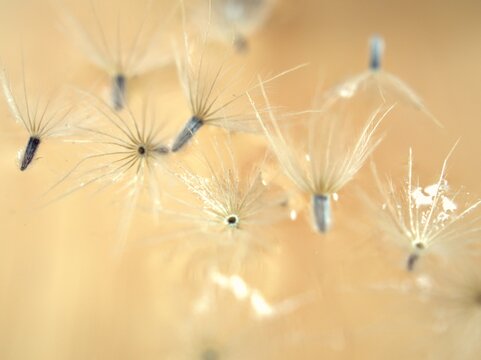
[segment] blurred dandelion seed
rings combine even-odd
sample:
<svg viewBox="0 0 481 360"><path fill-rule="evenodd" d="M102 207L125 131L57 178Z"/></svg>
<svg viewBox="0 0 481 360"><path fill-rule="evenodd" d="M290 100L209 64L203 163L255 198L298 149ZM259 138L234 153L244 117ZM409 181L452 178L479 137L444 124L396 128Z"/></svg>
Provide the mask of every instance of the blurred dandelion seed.
<svg viewBox="0 0 481 360"><path fill-rule="evenodd" d="M326 94L326 107L340 99L349 99L355 96L360 91L371 88L376 89L384 104L391 104L395 102L404 103L420 111L425 114L434 122L439 126L443 126L430 112L424 104L423 100L405 83L401 79L390 73L383 70L382 61L384 50L384 41L382 37L375 35L370 38L370 47L369 66L368 70L345 81Z"/></svg>
<svg viewBox="0 0 481 360"><path fill-rule="evenodd" d="M186 308L182 321L178 321L170 327L170 333L172 337L165 342L165 352L168 359L186 359L210 360L233 359L263 359L278 351L276 338L282 336L274 332L270 334L270 343L262 340L273 323L273 319L261 319L251 316L249 309L249 303L237 301L225 296L209 294L209 307L200 313Z"/></svg>
<svg viewBox="0 0 481 360"><path fill-rule="evenodd" d="M377 71L381 69L381 65L382 57L384 50L384 41L381 37L377 36L373 36L370 40L371 51L370 52L370 62L369 66L372 71Z"/></svg>
<svg viewBox="0 0 481 360"><path fill-rule="evenodd" d="M218 39L232 41L235 48L238 52L243 52L247 51L249 46L247 39L260 29L264 25L272 10L276 2L275 0L212 0L211 3L213 36ZM203 18L203 16L198 14L201 11L197 11L196 18Z"/></svg>
<svg viewBox="0 0 481 360"><path fill-rule="evenodd" d="M446 269L433 269L423 282L417 286L422 295L427 296L429 307L435 317L435 326L437 331L448 336L446 340L453 345L451 349L446 346L444 351L448 350L451 358L475 359L479 357L480 346L479 341L481 334L481 270L478 259L471 256L464 256L460 258L451 258Z"/></svg>
<svg viewBox="0 0 481 360"><path fill-rule="evenodd" d="M387 185L381 184L376 173L376 178L385 200L380 219L383 229L389 238L403 246L408 245L410 250L406 266L409 271L413 270L422 253L432 248L442 250L444 246L452 245L456 242L465 245L474 240L481 230L481 218L478 214L469 219L465 218L481 205L481 199L462 208L455 201L459 191L452 192L446 179L447 165L448 160L454 150L454 146L443 162L437 183L423 188L413 177L413 162L412 149L409 150L408 174L406 184L399 192L395 187L392 180L388 180Z"/></svg>
<svg viewBox="0 0 481 360"><path fill-rule="evenodd" d="M20 170L25 171L34 159L40 145L48 137L67 135L69 128L65 121L71 110L56 110L52 112L51 107L52 99L48 99L41 110L40 101L38 98L33 109L32 102L27 93L25 74L23 72L23 103L24 111L20 110L19 103L14 96L5 69L0 70L0 79L4 96L11 114L16 122L23 125L29 134L29 138L25 150L19 152Z"/></svg>
<svg viewBox="0 0 481 360"><path fill-rule="evenodd" d="M219 354L216 350L209 348L207 348L207 349L203 351L201 355L200 360L220 360L220 356Z"/></svg>
<svg viewBox="0 0 481 360"><path fill-rule="evenodd" d="M366 160L383 139L375 136L379 126L392 108L392 106L386 110L379 109L372 114L358 135L351 140L345 130L339 127L338 119L324 119L313 116L309 119L307 149L301 149L286 138L280 128L274 115L270 111L268 121L257 112L258 119L284 173L296 186L298 190L310 197L311 201L311 214L313 215L315 228L318 232L325 233L330 230L332 223L331 198L337 199L337 194L345 185L351 181L364 164ZM269 107L269 101L263 89L264 98ZM257 108L251 98L252 107Z"/></svg>
<svg viewBox="0 0 481 360"><path fill-rule="evenodd" d="M153 55L154 49L159 48L159 43L166 42L159 38L163 34L157 25L152 29L148 27L148 22L152 20L152 14L156 14L152 0L148 0L141 18L141 23L133 33L129 42L126 35L121 33L127 23L132 22L132 14L128 13L129 19L121 24L120 20L120 7L117 19L115 34L112 40L105 26L102 22L97 8L92 0L90 0L91 14L95 23L95 31L88 31L67 9L62 9L62 24L67 29L78 45L91 62L109 76L111 80L111 87L110 100L112 108L118 111L124 109L126 100L128 81L136 76L142 75L152 70L166 65L173 60L169 53ZM166 17L168 22L174 11Z"/></svg>
<svg viewBox="0 0 481 360"><path fill-rule="evenodd" d="M256 359L279 358L278 354L283 354L279 350L279 346L298 346L297 341L285 337L283 332L277 333L279 323L283 323L313 301L312 294L293 295L274 302L267 299L267 295L261 290L254 287L239 275L233 275L225 274L213 269L208 278L204 281L199 294L195 294L181 311L183 321L175 321L170 328L169 334L173 339L164 339L166 345L164 351L168 354L167 358L178 359L203 359L208 356L215 356L219 359ZM266 342L264 336L269 335L270 341Z"/></svg>

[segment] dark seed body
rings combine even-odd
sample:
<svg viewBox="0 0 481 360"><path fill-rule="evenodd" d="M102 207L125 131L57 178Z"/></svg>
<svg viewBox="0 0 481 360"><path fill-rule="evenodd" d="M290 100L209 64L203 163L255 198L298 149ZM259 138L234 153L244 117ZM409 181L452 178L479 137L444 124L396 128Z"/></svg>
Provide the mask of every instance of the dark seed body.
<svg viewBox="0 0 481 360"><path fill-rule="evenodd" d="M137 148L137 152L140 156L144 156L148 155L149 152L152 152L158 154L168 154L170 151L171 150L167 147L162 145L157 147L150 150L149 150L144 146L142 145Z"/></svg>
<svg viewBox="0 0 481 360"><path fill-rule="evenodd" d="M183 129L177 136L171 149L174 152L180 150L184 145L188 143L197 131L201 128L204 123L202 120L194 116L194 117L190 118Z"/></svg>
<svg viewBox="0 0 481 360"><path fill-rule="evenodd" d="M249 46L247 38L240 34L236 34L233 42L235 49L238 53L245 53L249 50Z"/></svg>
<svg viewBox="0 0 481 360"><path fill-rule="evenodd" d="M170 150L167 146L160 146L156 148L153 151L158 154L167 154L171 151Z"/></svg>
<svg viewBox="0 0 481 360"><path fill-rule="evenodd" d="M382 46L382 40L377 38L371 40L371 48L370 61L369 65L370 69L376 71L376 70L380 70L381 66Z"/></svg>
<svg viewBox="0 0 481 360"><path fill-rule="evenodd" d="M220 358L219 354L214 350L209 348L203 351L200 358L202 360L219 360Z"/></svg>
<svg viewBox="0 0 481 360"><path fill-rule="evenodd" d="M112 105L115 110L119 111L123 109L125 104L126 84L127 78L122 74L118 74L112 78L112 84Z"/></svg>
<svg viewBox="0 0 481 360"><path fill-rule="evenodd" d="M370 68L370 69L375 71L380 69L380 59L373 55L372 57L371 55Z"/></svg>
<svg viewBox="0 0 481 360"><path fill-rule="evenodd" d="M38 137L30 137L27 144L22 160L20 168L21 172L22 171L26 170L29 165L33 160L41 141Z"/></svg>
<svg viewBox="0 0 481 360"><path fill-rule="evenodd" d="M314 218L316 227L319 232L324 233L328 232L330 230L332 221L331 210L330 197L325 195L314 195L312 199L312 205Z"/></svg>
<svg viewBox="0 0 481 360"><path fill-rule="evenodd" d="M407 260L406 266L408 271L413 271L415 266L419 259L419 254L415 253L411 253L413 254L410 254Z"/></svg>

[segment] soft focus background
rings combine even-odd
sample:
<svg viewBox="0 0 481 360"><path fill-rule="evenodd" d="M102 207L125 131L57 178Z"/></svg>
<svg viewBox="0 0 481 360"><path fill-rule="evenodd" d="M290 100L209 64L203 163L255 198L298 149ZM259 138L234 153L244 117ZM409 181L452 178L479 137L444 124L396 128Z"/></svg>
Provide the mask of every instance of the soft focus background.
<svg viewBox="0 0 481 360"><path fill-rule="evenodd" d="M12 121L2 97L0 109L0 359L6 359L352 359L456 359L457 340L437 329L431 314L434 307L409 293L410 276L404 272L404 256L380 241L375 219L362 209L362 193L380 202L368 166L340 194L340 201L335 206L335 229L325 237L314 233L304 213L295 221L284 221L270 229L273 250L251 255L240 274L219 273L216 278L202 278L197 269L206 255L182 246L166 248L146 244L146 240L166 230L161 218L158 226L144 207L137 209L128 237L130 246L121 258L112 255L122 211L122 194L113 187L99 192L84 189L44 207L46 190L78 161L77 145L54 139L43 145L33 166L22 174L15 162L17 150L27 143L26 131ZM461 139L449 162L448 177L450 184L479 196L481 146L479 142L481 111L481 1L370 1L279 0L263 26L249 38L249 51L231 56L233 66L241 66L249 79L259 74L266 77L305 62L309 65L268 85L271 103L295 110L308 109L317 85L327 88L368 68L368 37L377 32L387 41L383 68L405 80L424 100L426 105L445 127L439 128L418 111L400 105L381 128L386 138L373 157L381 171L400 181L405 173L409 146L414 148L415 168L426 185L435 182L443 159L457 140ZM34 95L62 85L73 85L103 94L108 86L107 77L93 67L59 22L59 9L64 7L80 18L89 14L88 1L0 1L0 57L14 84L21 81L20 64L23 52L26 76ZM173 135L190 115L177 80L174 64L133 79L131 93L133 99L149 94ZM115 23L118 6L128 9L121 17L122 31L137 26L144 1L132 5L126 0L100 2L99 17L107 28ZM237 158L243 167L263 158L264 148L262 136L235 134L233 140ZM217 131L201 130L198 144L174 156L185 161ZM159 23L173 5L153 2ZM366 111L356 105L348 114L355 121L364 121ZM179 37L181 27L172 19L166 30ZM229 43L214 45L214 53L223 54L231 50Z"/></svg>

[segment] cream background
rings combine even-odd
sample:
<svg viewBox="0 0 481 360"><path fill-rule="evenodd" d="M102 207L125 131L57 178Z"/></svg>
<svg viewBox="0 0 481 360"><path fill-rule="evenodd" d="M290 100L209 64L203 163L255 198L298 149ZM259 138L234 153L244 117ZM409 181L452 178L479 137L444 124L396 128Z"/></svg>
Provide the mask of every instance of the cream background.
<svg viewBox="0 0 481 360"><path fill-rule="evenodd" d="M4 101L1 100L0 185L0 359L165 359L173 348L172 359L197 359L204 340L213 343L235 359L406 359L424 359L433 349L450 359L449 342L433 335L429 307L393 290L371 290L374 283L403 284L407 277L402 270L403 257L377 240L376 232L361 220L357 192L375 190L367 170L341 193L341 202L335 206L336 229L326 238L313 234L302 216L295 224L285 222L274 233L280 245L266 263L247 265L245 280L258 289L274 304L307 292L315 296L296 311L271 322L248 322L249 306L226 294L220 298L217 312L203 320L186 312L186 303L201 291L176 270L183 257L178 255L166 260L153 248L136 248L119 261L112 259L113 238L121 211L112 188L98 194L84 190L40 210L41 194L73 163L72 146L53 141L41 147L41 158L24 174L15 166L15 152L27 142L23 130L10 119ZM445 125L440 130L412 110L399 110L385 127L386 139L374 156L382 169L396 177L405 173L408 146L413 146L417 169L428 183L434 180L443 159L457 139L461 140L450 162L448 178L452 184L479 195L480 159L481 75L481 3L477 1L367 1L281 0L264 28L252 40L250 53L235 60L243 64L248 75L275 73L307 61L310 66L286 77L271 87L271 101L297 109L307 108L319 78L328 87L365 69L367 62L367 40L372 33L382 34L386 41L385 69L399 76L417 91L433 114ZM22 42L25 54L27 75L41 90L67 80L83 87L101 79L81 54L56 28L55 13L45 1L17 3L2 1L1 56L8 69L17 67ZM139 91L146 88L158 94L158 105L169 98L165 116L179 126L189 113L176 87L176 78L172 68L154 73L137 84ZM138 213L131 232L132 242L155 233L149 214ZM246 136L241 158L248 163L255 154L248 150L247 140L257 144L259 140ZM86 11L81 1L68 5ZM209 130L199 136L208 140Z"/></svg>

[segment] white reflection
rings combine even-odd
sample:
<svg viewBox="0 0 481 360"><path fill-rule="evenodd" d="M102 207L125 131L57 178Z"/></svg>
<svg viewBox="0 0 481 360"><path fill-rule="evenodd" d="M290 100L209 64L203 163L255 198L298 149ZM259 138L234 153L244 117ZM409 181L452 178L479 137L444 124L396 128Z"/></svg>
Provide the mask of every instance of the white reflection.
<svg viewBox="0 0 481 360"><path fill-rule="evenodd" d="M339 87L338 90L338 94L343 98L349 98L353 97L357 90L358 86L359 85L355 82L347 82Z"/></svg>
<svg viewBox="0 0 481 360"><path fill-rule="evenodd" d="M251 304L253 308L257 315L262 316L271 316L274 314L274 310L272 307L264 298L258 291L253 291L250 298Z"/></svg>
<svg viewBox="0 0 481 360"><path fill-rule="evenodd" d="M214 270L211 274L211 279L213 283L224 289L231 291L238 300L246 300L250 302L253 310L259 316L269 316L273 315L274 311L272 307L258 290L250 287L247 284L240 276L236 275L226 276Z"/></svg>
<svg viewBox="0 0 481 360"><path fill-rule="evenodd" d="M211 279L213 283L222 288L231 292L239 300L249 302L252 309L257 317L271 317L292 312L296 310L303 304L314 299L314 294L310 293L304 294L298 297L288 299L277 304L272 304L268 302L259 290L249 286L240 276L236 275L227 276L222 274L217 271L211 271ZM205 305L204 298L201 298L197 305L202 305L199 309Z"/></svg>
<svg viewBox="0 0 481 360"><path fill-rule="evenodd" d="M297 219L297 215L298 215L296 210L292 209L294 210L291 210L289 216L292 221L295 221Z"/></svg>
<svg viewBox="0 0 481 360"><path fill-rule="evenodd" d="M418 187L413 190L411 194L415 208L426 207L424 206L430 207L437 206L436 203L441 205L439 214L436 217L436 223L440 225L444 222L450 219L450 214L457 210L458 207L454 201L445 195L449 190L448 182L445 180L425 187ZM425 216L423 216L423 223L426 221Z"/></svg>

